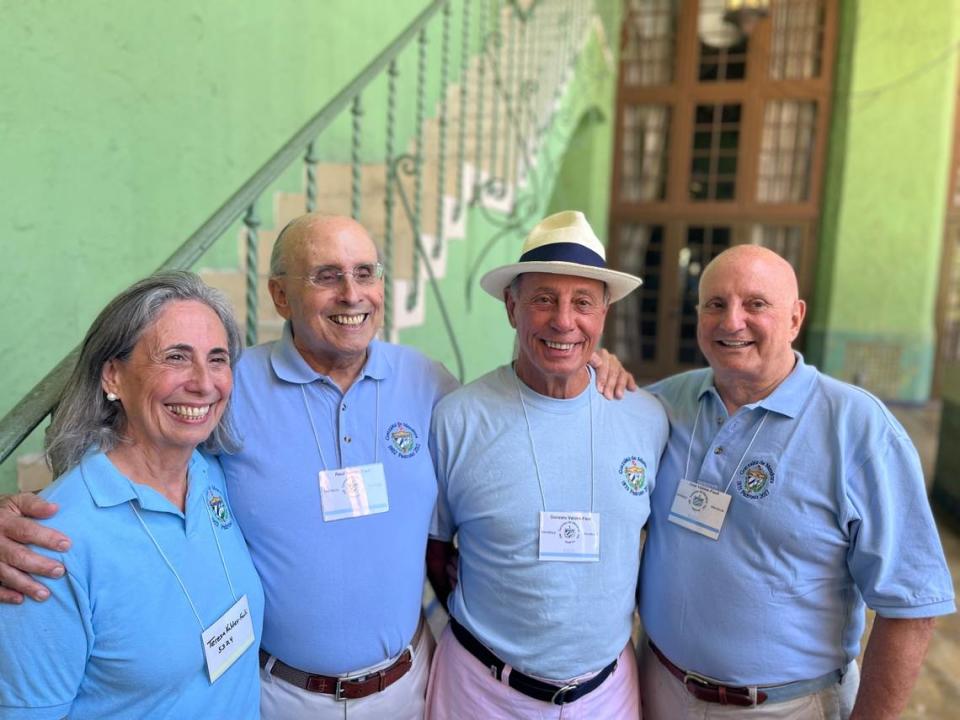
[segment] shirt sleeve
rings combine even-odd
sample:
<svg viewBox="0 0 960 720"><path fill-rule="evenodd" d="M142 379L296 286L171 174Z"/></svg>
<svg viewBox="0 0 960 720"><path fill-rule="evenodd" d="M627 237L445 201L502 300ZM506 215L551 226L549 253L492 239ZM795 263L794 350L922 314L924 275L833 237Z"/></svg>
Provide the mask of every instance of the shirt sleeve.
<svg viewBox="0 0 960 720"><path fill-rule="evenodd" d="M435 504L430 526L429 535L432 539L447 541L452 540L455 531L449 506L447 492L447 454L443 434L443 422L438 420L438 415L434 413L431 428L429 441L431 457L433 461L437 483L437 500Z"/></svg>
<svg viewBox="0 0 960 720"><path fill-rule="evenodd" d="M8 720L62 718L69 715L71 707L83 679L91 645L92 631L89 600L83 585L68 571L65 578L46 582L51 594L47 601L40 603L27 599L22 605L5 605L0 608L0 715ZM69 570L69 556L57 557Z"/></svg>
<svg viewBox="0 0 960 720"><path fill-rule="evenodd" d="M867 605L883 617L898 618L932 617L956 611L952 582L927 497L918 455L908 437L890 432L881 436L882 441L875 444L867 458L848 478L846 488L850 514L848 522L850 533L848 564L851 574Z"/></svg>

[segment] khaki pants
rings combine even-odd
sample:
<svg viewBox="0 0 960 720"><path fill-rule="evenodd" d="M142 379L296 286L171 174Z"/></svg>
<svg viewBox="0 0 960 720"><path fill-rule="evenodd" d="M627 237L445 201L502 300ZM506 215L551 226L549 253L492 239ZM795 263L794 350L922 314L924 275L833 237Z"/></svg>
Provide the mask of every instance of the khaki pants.
<svg viewBox="0 0 960 720"><path fill-rule="evenodd" d="M643 639L640 654L641 694L644 720L713 720L749 718L753 720L847 720L851 712L859 684L859 671L855 662L851 663L842 682L815 693L779 703L766 703L753 707L724 706L699 700L689 693L677 677L671 674L654 655L645 639Z"/></svg>
<svg viewBox="0 0 960 720"><path fill-rule="evenodd" d="M330 695L308 692L274 676L267 675L264 670L260 669L261 687L261 720L394 720L422 720L424 713L425 694L430 665L435 644L428 626L424 628L414 654L412 667L402 678L381 692L356 700L338 701ZM394 662L392 658L372 667L358 670L358 672L371 672L388 666Z"/></svg>

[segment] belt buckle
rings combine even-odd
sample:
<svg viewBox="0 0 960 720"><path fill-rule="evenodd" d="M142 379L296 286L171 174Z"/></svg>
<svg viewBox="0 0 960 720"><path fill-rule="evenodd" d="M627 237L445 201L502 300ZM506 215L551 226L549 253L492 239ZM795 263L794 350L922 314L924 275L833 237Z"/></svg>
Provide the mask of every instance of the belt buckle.
<svg viewBox="0 0 960 720"><path fill-rule="evenodd" d="M558 697L567 692L575 689L579 686L575 684L567 684L557 689L555 693L551 697L550 702L557 705L561 705L565 702L562 698L558 703Z"/></svg>
<svg viewBox="0 0 960 720"><path fill-rule="evenodd" d="M336 682L334 693L334 699L337 701L345 701L348 699L343 695L344 683L345 682L344 678L338 678ZM345 681L349 683L349 680Z"/></svg>
<svg viewBox="0 0 960 720"><path fill-rule="evenodd" d="M699 699L709 702L717 702L721 704L745 707L753 707L757 705L758 701L756 688L750 687L736 688L719 684L702 675L689 671L685 671L683 680L685 689ZM701 697L697 694L696 690L706 691L715 695L717 699L709 699ZM690 687L689 683L694 683L694 688Z"/></svg>
<svg viewBox="0 0 960 720"><path fill-rule="evenodd" d="M683 681L685 686L691 681L700 687L707 690L716 689L717 685L704 676L694 672L686 671L684 674Z"/></svg>

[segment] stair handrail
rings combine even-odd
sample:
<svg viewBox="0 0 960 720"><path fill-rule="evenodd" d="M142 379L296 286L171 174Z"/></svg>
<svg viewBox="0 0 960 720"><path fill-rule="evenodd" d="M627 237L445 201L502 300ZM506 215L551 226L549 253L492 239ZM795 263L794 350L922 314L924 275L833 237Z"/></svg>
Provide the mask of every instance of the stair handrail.
<svg viewBox="0 0 960 720"><path fill-rule="evenodd" d="M168 257L154 272L189 269L202 257L233 223L242 218L268 187L305 152L314 139L351 103L352 99L395 59L444 4L447 0L432 0L400 34L340 91L315 114ZM35 385L0 421L0 463L4 462L53 409L81 350L79 344Z"/></svg>

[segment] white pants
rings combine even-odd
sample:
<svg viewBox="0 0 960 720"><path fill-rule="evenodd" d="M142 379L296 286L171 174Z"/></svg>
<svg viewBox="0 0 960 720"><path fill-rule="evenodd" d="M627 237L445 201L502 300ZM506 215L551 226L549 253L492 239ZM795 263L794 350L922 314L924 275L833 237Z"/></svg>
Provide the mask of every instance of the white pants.
<svg viewBox="0 0 960 720"><path fill-rule="evenodd" d="M428 627L424 627L418 644L414 651L412 667L402 678L381 692L360 699L339 701L327 694L309 692L260 670L261 688L261 720L386 720L422 720L424 714L425 694L431 659L435 643ZM369 668L359 669L351 675L375 671L389 666L396 658L392 658Z"/></svg>
<svg viewBox="0 0 960 720"><path fill-rule="evenodd" d="M679 679L672 675L653 653L645 639L642 639L640 658L640 677L644 720L712 720L749 718L753 720L847 720L852 710L859 684L859 670L855 662L851 663L841 683L833 685L815 693L778 703L766 703L752 707L723 705L701 701L689 693Z"/></svg>

